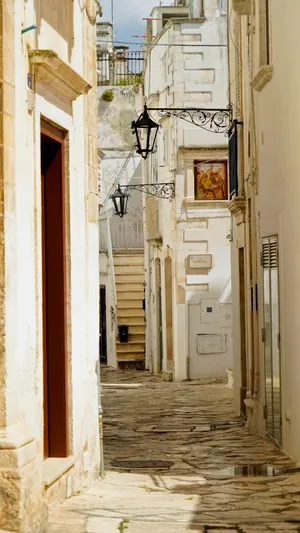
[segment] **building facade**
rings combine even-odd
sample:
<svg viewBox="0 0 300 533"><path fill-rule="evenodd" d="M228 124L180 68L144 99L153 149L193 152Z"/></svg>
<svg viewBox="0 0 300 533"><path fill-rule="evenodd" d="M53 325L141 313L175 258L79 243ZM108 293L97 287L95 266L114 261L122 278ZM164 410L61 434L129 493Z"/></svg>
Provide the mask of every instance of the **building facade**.
<svg viewBox="0 0 300 533"><path fill-rule="evenodd" d="M0 302L1 312L0 390L0 529L4 531L39 532L46 528L48 503L70 496L99 474L98 390L95 366L98 359L99 312L98 307L98 188L97 161L95 21L98 7L94 0L88 0L81 8L79 2L46 0L9 2L2 0L0 4L1 32L1 166L0 179L1 201L0 245L1 279Z"/></svg>
<svg viewBox="0 0 300 533"><path fill-rule="evenodd" d="M150 370L168 380L201 379L205 381L223 378L232 365L230 244L228 238L230 231L230 214L228 210L227 161L227 138L225 134L212 132L167 113L161 118L154 110L151 116L162 124L154 153L147 160L143 168L145 183L175 183L175 200L170 202L153 197L145 199L145 214L147 310L147 359ZM228 108L227 87L226 12L222 1L200 2L175 2L174 6L154 8L151 15L155 20L149 20L147 28L147 51L144 78L144 95L148 108L179 108L214 109Z"/></svg>
<svg viewBox="0 0 300 533"><path fill-rule="evenodd" d="M297 121L300 80L296 66L290 55L297 47L299 38L296 26L300 7L297 1L285 3L263 0L232 0L229 4L229 45L231 96L237 120L241 123L237 127L236 141L238 156L235 169L237 192L231 203L232 225L233 306L235 323L240 325L235 332L234 347L234 383L236 407L247 415L250 427L263 435L267 434L295 460L299 461L299 447L300 425L297 413L299 403L298 364L299 335L297 321L299 302L297 284L298 251L296 226L299 215L296 201L298 186L297 175L299 164Z"/></svg>

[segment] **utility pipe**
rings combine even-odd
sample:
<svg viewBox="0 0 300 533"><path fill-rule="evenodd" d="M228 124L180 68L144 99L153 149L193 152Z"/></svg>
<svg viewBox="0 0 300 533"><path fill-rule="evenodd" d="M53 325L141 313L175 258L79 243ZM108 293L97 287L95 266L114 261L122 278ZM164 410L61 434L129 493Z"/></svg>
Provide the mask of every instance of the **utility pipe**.
<svg viewBox="0 0 300 533"><path fill-rule="evenodd" d="M96 365L97 380L98 384L98 429L99 433L100 455L100 477L104 478L105 471L104 458L104 453L103 430L103 413L101 397L101 388L100 367L100 363L99 358Z"/></svg>
<svg viewBox="0 0 300 533"><path fill-rule="evenodd" d="M190 18L200 18L204 16L204 4L203 0L190 0Z"/></svg>

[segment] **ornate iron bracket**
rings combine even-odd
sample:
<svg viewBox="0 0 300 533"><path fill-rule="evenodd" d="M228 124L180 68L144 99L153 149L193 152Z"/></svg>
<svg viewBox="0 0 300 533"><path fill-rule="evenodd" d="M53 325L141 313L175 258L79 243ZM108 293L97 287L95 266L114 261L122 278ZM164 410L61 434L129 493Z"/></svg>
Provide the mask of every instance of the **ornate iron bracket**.
<svg viewBox="0 0 300 533"><path fill-rule="evenodd" d="M217 109L181 108L147 108L148 111L157 111L159 117L163 118L166 117L174 116L190 123L212 133L222 133L227 134L232 124L233 117L232 108L230 105L225 109Z"/></svg>
<svg viewBox="0 0 300 533"><path fill-rule="evenodd" d="M121 191L126 193L131 190L137 190L143 193L163 199L173 200L175 197L175 182L170 182L168 183L145 184L129 185L119 185Z"/></svg>

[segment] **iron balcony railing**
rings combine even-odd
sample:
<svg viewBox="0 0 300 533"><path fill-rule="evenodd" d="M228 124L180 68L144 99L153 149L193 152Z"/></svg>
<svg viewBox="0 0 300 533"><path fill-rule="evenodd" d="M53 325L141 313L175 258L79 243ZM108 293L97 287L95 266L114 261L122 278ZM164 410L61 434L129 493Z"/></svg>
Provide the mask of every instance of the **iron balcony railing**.
<svg viewBox="0 0 300 533"><path fill-rule="evenodd" d="M104 52L98 50L97 55L97 82L99 86L123 86L134 85L142 82L144 60L142 51L132 51L124 50L124 48L115 48L112 53Z"/></svg>
<svg viewBox="0 0 300 533"><path fill-rule="evenodd" d="M143 220L131 221L118 220L117 218L112 217L110 220L110 229L112 245L113 250L128 249L143 249L144 246ZM100 248L101 252L106 252L108 248L107 245L107 223L106 218L100 221Z"/></svg>

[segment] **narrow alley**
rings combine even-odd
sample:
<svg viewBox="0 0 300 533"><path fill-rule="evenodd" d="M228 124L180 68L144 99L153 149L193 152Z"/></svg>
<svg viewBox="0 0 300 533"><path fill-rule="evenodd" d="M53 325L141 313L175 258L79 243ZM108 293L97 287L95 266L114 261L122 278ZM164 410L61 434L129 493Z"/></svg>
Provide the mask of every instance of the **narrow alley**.
<svg viewBox="0 0 300 533"><path fill-rule="evenodd" d="M228 532L251 533L300 531L300 473L293 462L269 442L250 433L233 411L232 391L223 384L202 385L196 381L176 383L163 382L146 372L124 371L102 368L104 423L105 480L99 479L94 485L50 510L50 533L115 533L119 531L129 533L183 533L192 531L222 533Z"/></svg>

